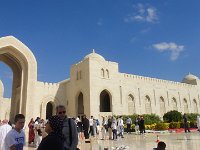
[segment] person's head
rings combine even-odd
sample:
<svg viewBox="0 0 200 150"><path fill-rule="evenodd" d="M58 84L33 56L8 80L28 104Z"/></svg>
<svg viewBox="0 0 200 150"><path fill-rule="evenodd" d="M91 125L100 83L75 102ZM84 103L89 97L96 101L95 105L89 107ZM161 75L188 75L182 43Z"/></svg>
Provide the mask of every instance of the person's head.
<svg viewBox="0 0 200 150"><path fill-rule="evenodd" d="M57 115L49 117L48 122L46 124L45 130L48 134L52 132L54 132L58 134L61 134L62 132L63 122L61 118L58 116Z"/></svg>
<svg viewBox="0 0 200 150"><path fill-rule="evenodd" d="M165 150L166 146L165 142L160 141L157 146L157 150Z"/></svg>
<svg viewBox="0 0 200 150"><path fill-rule="evenodd" d="M62 119L64 119L66 116L66 110L65 106L61 105L58 105L56 108L56 112L57 116L58 116Z"/></svg>
<svg viewBox="0 0 200 150"><path fill-rule="evenodd" d="M17 114L15 117L14 121L15 123L15 128L17 131L21 131L19 130L23 129L25 122L25 116L22 114Z"/></svg>
<svg viewBox="0 0 200 150"><path fill-rule="evenodd" d="M91 116L91 119L93 119L93 116Z"/></svg>
<svg viewBox="0 0 200 150"><path fill-rule="evenodd" d="M5 118L2 122L2 124L7 124L8 122L7 118L6 120Z"/></svg>

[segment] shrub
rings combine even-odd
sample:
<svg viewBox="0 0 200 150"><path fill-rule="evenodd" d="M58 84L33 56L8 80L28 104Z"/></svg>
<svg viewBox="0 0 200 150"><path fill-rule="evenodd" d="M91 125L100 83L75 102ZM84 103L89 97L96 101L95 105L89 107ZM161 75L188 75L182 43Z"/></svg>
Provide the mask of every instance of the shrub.
<svg viewBox="0 0 200 150"><path fill-rule="evenodd" d="M169 127L169 123L157 123L155 127L155 130L167 130Z"/></svg>
<svg viewBox="0 0 200 150"><path fill-rule="evenodd" d="M170 111L166 113L165 113L163 117L164 121L169 123L172 122L178 122L182 120L182 116L181 113L175 110L171 111Z"/></svg>
<svg viewBox="0 0 200 150"><path fill-rule="evenodd" d="M179 129L180 127L180 122L172 122L169 124L169 128L174 129Z"/></svg>
<svg viewBox="0 0 200 150"><path fill-rule="evenodd" d="M161 122L161 120L159 116L154 114L144 114L143 116L145 121L145 125L151 125L152 124Z"/></svg>
<svg viewBox="0 0 200 150"><path fill-rule="evenodd" d="M196 122L197 118L197 116L200 114L194 113L189 113L187 114L186 114L188 118L188 121Z"/></svg>
<svg viewBox="0 0 200 150"><path fill-rule="evenodd" d="M190 128L197 128L197 122L195 121L190 121L189 124Z"/></svg>
<svg viewBox="0 0 200 150"><path fill-rule="evenodd" d="M148 130L154 130L156 125L155 123L150 125L145 125L145 129Z"/></svg>

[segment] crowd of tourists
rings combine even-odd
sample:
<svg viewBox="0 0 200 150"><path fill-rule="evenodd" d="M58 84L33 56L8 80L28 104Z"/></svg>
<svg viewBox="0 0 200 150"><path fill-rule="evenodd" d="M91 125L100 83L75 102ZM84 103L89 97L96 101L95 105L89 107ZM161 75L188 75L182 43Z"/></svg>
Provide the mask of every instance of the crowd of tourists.
<svg viewBox="0 0 200 150"><path fill-rule="evenodd" d="M42 119L38 117L35 119L32 118L28 123L27 126L29 130L28 133L28 146L34 147L38 150L77 150L78 141L84 140L87 143L90 137L103 140L107 139L110 140L117 140L119 136L120 138L124 138L124 127L126 123L126 130L127 134L131 134L131 128L132 124L135 124L135 133L141 135L145 133L145 122L143 116L138 116L135 120L131 120L131 118L122 118L121 115L118 119L114 116L102 116L101 121L93 117L95 116L86 117L86 115L75 117L77 118L71 118L67 117L66 112L66 108L62 105L56 106L56 115L50 117L46 120ZM26 126L25 125L25 116L22 114L16 114L13 125L7 120L0 121L0 150L23 150L23 146L25 145L25 135L24 131ZM183 120L185 127L185 131L191 132L190 131L187 124L187 117L184 113ZM200 121L200 117L198 117L196 122ZM160 145L166 147L162 142ZM159 144L158 147L159 150Z"/></svg>

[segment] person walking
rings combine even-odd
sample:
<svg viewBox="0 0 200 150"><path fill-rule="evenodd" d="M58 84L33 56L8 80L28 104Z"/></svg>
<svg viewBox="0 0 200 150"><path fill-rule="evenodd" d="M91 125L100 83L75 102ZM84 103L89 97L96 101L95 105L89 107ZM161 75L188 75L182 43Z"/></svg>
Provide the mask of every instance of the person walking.
<svg viewBox="0 0 200 150"><path fill-rule="evenodd" d="M28 125L29 131L28 136L29 134L28 139L28 143L31 147L31 144L34 144L35 135L34 130L34 122L33 118L32 118L29 123Z"/></svg>
<svg viewBox="0 0 200 150"><path fill-rule="evenodd" d="M5 145L4 143L5 147L5 150L23 150L23 148L25 144L25 134L23 130L25 122L25 116L22 114L17 114L14 119L15 125L14 129L10 130L6 136L5 141Z"/></svg>
<svg viewBox="0 0 200 150"><path fill-rule="evenodd" d="M90 120L89 118L89 123L90 127L89 134L92 136L94 136L94 130L93 123L94 125L93 116L91 116Z"/></svg>
<svg viewBox="0 0 200 150"><path fill-rule="evenodd" d="M89 127L89 121L86 116L87 115L83 115L83 130L85 139L89 139L89 131L88 133Z"/></svg>
<svg viewBox="0 0 200 150"><path fill-rule="evenodd" d="M61 105L58 105L56 108L56 113L58 117L60 117L61 120L63 120L63 125L62 132L64 136L65 141L64 142L64 146L65 150L75 150L77 148L78 142L78 138L77 127L75 122L72 118L68 118L66 114L66 110L65 106Z"/></svg>
<svg viewBox="0 0 200 150"><path fill-rule="evenodd" d="M112 126L111 124L112 128L113 136L113 140L117 140L117 121L115 117L113 117L112 120Z"/></svg>
<svg viewBox="0 0 200 150"><path fill-rule="evenodd" d="M140 134L146 133L145 132L145 122L143 116L142 117L141 115L139 124Z"/></svg>
<svg viewBox="0 0 200 150"><path fill-rule="evenodd" d="M189 133L190 131L188 124L188 119L185 113L184 113L183 118L183 120L185 132L186 134L188 130Z"/></svg>
<svg viewBox="0 0 200 150"><path fill-rule="evenodd" d="M118 120L119 132L119 136L121 136L121 138L124 138L123 134L124 130L124 125L123 120L121 115Z"/></svg>
<svg viewBox="0 0 200 150"><path fill-rule="evenodd" d="M132 121L130 117L128 117L126 121L127 129L127 134L130 133L131 133L131 127Z"/></svg>

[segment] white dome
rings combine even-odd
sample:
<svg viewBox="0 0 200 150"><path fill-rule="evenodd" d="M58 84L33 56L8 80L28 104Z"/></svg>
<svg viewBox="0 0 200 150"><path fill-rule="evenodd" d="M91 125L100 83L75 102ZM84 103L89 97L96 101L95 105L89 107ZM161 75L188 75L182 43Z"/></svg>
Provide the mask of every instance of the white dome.
<svg viewBox="0 0 200 150"><path fill-rule="evenodd" d="M189 73L190 74L186 75L184 79L191 81L191 80L195 80L200 79L198 77Z"/></svg>
<svg viewBox="0 0 200 150"><path fill-rule="evenodd" d="M89 54L84 57L84 60L88 58L90 58L100 60L105 61L105 58L102 56L96 53L95 53L94 49L93 52Z"/></svg>

